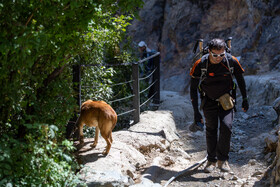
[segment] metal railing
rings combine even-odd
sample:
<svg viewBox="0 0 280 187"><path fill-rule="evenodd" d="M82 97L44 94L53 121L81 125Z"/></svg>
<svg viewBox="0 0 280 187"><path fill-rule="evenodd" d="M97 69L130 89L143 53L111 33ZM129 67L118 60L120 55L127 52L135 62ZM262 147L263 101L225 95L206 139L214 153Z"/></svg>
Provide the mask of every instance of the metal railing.
<svg viewBox="0 0 280 187"><path fill-rule="evenodd" d="M108 86L117 86L125 84L132 84L132 95L121 98L116 99L108 102L110 104L128 99L133 98L133 103L130 110L119 113L118 116L121 116L133 113L133 124L140 122L140 108L148 102L152 100L154 105L159 105L160 101L160 53L158 52L149 57L141 60L137 62L130 63L116 64L97 64L85 65L81 64L73 66L73 78L74 88L76 95L77 104L81 107L81 68L82 66L86 67L91 66L104 66L108 67L117 66L132 66L132 80L127 81L113 84ZM139 65L153 58L153 64L154 68L150 74L145 77L139 77ZM153 92L146 101L140 104L140 95L148 90L152 90ZM152 81L146 89L140 91L139 81L143 81L147 79L152 79Z"/></svg>

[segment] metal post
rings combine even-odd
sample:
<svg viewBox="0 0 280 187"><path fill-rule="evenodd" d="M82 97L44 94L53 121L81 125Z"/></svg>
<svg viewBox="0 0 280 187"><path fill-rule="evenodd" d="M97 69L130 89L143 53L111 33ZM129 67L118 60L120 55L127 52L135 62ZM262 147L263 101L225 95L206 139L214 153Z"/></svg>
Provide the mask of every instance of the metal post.
<svg viewBox="0 0 280 187"><path fill-rule="evenodd" d="M74 112L73 116L72 117L68 123L66 129L66 137L67 139L72 138L69 136L73 133L74 127L78 117L77 116L78 113L80 109L81 105L81 66L79 65L73 65L72 69L73 73L73 87L75 94L74 96L76 100L77 106L78 106ZM74 139L77 139L78 137L78 132L75 132L73 136Z"/></svg>
<svg viewBox="0 0 280 187"><path fill-rule="evenodd" d="M77 103L77 104L79 107L80 110L81 104L81 66L79 65L73 65L73 82L74 86L75 96Z"/></svg>
<svg viewBox="0 0 280 187"><path fill-rule="evenodd" d="M133 63L132 66L132 70L133 86L133 93L134 95L133 100L134 116L133 115L134 120L134 124L138 123L140 120L140 102L139 85L139 67L138 63Z"/></svg>
<svg viewBox="0 0 280 187"><path fill-rule="evenodd" d="M153 89L156 93L153 100L154 102L154 104L160 104L160 55L159 55L155 57L154 60L156 70L155 71L153 77L155 77L153 81L156 81L154 85L154 89Z"/></svg>

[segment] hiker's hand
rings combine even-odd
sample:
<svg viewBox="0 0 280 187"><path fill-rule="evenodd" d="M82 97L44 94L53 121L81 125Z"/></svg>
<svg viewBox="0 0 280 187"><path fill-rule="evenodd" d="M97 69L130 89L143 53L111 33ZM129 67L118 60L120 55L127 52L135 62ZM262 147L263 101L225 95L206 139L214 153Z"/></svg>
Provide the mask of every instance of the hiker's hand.
<svg viewBox="0 0 280 187"><path fill-rule="evenodd" d="M249 105L247 99L243 99L242 104L242 110L245 112L247 112L248 108L249 110Z"/></svg>

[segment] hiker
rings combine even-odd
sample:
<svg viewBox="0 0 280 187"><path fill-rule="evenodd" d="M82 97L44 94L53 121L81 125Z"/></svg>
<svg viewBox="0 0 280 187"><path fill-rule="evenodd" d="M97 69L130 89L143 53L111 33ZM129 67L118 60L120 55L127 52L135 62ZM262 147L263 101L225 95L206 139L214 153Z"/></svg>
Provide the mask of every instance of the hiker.
<svg viewBox="0 0 280 187"><path fill-rule="evenodd" d="M235 109L234 102L236 98L235 91L236 86L233 80L233 75L235 76L243 99L242 106L243 111L246 112L249 107L247 98L246 87L243 75L244 71L237 58L226 52L227 46L224 40L216 38L210 41L208 45L208 53L195 62L190 72L191 78L190 94L194 112L194 118L195 122L203 123L203 119L198 108L198 96L197 91L199 91L201 99L201 105L200 107L203 111L205 119L206 131L207 155L207 162L203 172L209 173L215 168L216 164L219 169L224 172L229 172L230 168L228 164L230 146L230 142L232 131L232 125ZM220 121L220 126L218 125L218 121ZM218 134L218 126L219 128L219 137Z"/></svg>
<svg viewBox="0 0 280 187"><path fill-rule="evenodd" d="M151 50L144 41L140 41L138 44L139 49L141 57L140 55L141 60L142 59L146 58L150 56L151 56L157 52L155 50ZM143 63L144 65L145 66L141 68L145 69L141 71L144 71L144 74L148 74L152 71L154 66L153 59L151 59Z"/></svg>
<svg viewBox="0 0 280 187"><path fill-rule="evenodd" d="M140 69L140 75L141 77L150 76L149 78L145 79L146 83L150 85L151 84L155 81L154 73L151 77L150 75L152 72L154 68L154 60L153 58L146 61L144 62L139 65ZM144 41L140 41L138 44L139 50L141 54L141 59L143 59L151 56L155 54L156 54L157 51L153 50L150 49ZM155 89L154 86L151 86L148 93L148 98L153 97L151 96L155 93ZM153 98L152 101L153 104L155 102Z"/></svg>

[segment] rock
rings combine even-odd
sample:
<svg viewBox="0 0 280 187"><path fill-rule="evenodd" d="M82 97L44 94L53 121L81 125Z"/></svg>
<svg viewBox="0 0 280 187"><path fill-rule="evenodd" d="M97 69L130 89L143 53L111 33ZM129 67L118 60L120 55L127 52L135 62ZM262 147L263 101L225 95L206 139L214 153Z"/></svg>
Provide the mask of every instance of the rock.
<svg viewBox="0 0 280 187"><path fill-rule="evenodd" d="M248 163L251 165L256 165L256 161L257 163L256 159L250 159Z"/></svg>
<svg viewBox="0 0 280 187"><path fill-rule="evenodd" d="M86 175L86 177L82 178L87 184L87 186L92 187L100 187L105 186L118 187L122 187L129 186L135 183L127 177L116 171L101 171L93 170L88 168L87 167L88 171L82 170L86 173L81 173Z"/></svg>
<svg viewBox="0 0 280 187"><path fill-rule="evenodd" d="M246 154L251 153L249 154L256 153L257 152L256 148L252 147L249 147L243 150L239 150L238 153L239 154Z"/></svg>
<svg viewBox="0 0 280 187"><path fill-rule="evenodd" d="M280 70L280 62L279 64L280 60L280 55L278 55L273 58L272 63L269 64L269 66L270 70L271 70L275 69Z"/></svg>
<svg viewBox="0 0 280 187"><path fill-rule="evenodd" d="M174 160L171 156L167 156L164 158L165 159L161 161L160 165L162 165L166 167L174 164L176 162Z"/></svg>
<svg viewBox="0 0 280 187"><path fill-rule="evenodd" d="M133 180L131 178L132 175L135 175L136 171L136 166L140 166L146 164L146 159L141 153L131 146L115 140L109 153L105 158L101 153L106 144L104 140L100 140L98 146L94 149L89 148L89 142L93 141L93 139L86 139L85 142L86 146L79 150L79 155L83 162L84 166L80 173L83 180L89 185L101 185L111 183L115 186L124 186L128 184L130 185L133 184Z"/></svg>
<svg viewBox="0 0 280 187"><path fill-rule="evenodd" d="M174 119L177 124L184 123L191 121L193 121L193 111L191 103L190 98L185 95L180 96L177 92L171 91L162 90L161 93L161 97L162 103L159 108L159 110L163 109L165 110L167 109L172 110L172 114L174 117ZM184 102L184 104L181 103Z"/></svg>
<svg viewBox="0 0 280 187"><path fill-rule="evenodd" d="M179 139L176 133L175 122L174 124L172 113L168 111L148 111L141 114L140 122L138 124L134 125L127 130L123 131L115 132L114 135L116 138L127 144L132 146L138 150L143 154L149 153L153 149L157 149L161 152L163 152L170 147L170 143L174 141Z"/></svg>
<svg viewBox="0 0 280 187"><path fill-rule="evenodd" d="M154 183L148 179L144 178L141 182L130 186L128 187L162 187L160 184L156 183Z"/></svg>
<svg viewBox="0 0 280 187"><path fill-rule="evenodd" d="M155 158L154 158L152 163L151 165L145 172L142 176L142 181L144 177L145 178L151 180L149 181L154 181L157 177L157 175L161 172L159 172L161 168L160 165L161 167L160 161L161 163L162 159L161 157L157 157Z"/></svg>
<svg viewBox="0 0 280 187"><path fill-rule="evenodd" d="M264 158L266 159L264 160L267 160L271 157L272 153L270 152L266 154Z"/></svg>
<svg viewBox="0 0 280 187"><path fill-rule="evenodd" d="M243 119L247 120L250 116L248 114L244 113L241 114L241 115Z"/></svg>
<svg viewBox="0 0 280 187"><path fill-rule="evenodd" d="M255 76L251 75L252 76L246 76L245 79L247 87L250 106L251 107L256 106L269 105L271 106L279 96L280 94L280 86L279 82L280 80L280 76L279 72L272 72L268 73Z"/></svg>
<svg viewBox="0 0 280 187"><path fill-rule="evenodd" d="M84 166L80 171L81 179L86 182L88 186L128 186L135 185L135 180L138 176L139 168L147 165L147 159L149 159L150 152L163 153L170 149L171 143L179 140L176 131L175 123L171 111L148 111L142 113L140 117L140 122L126 130L121 130L113 133L113 143L110 151L108 155L104 157L101 153L106 145L105 139L100 138L97 146L94 150L89 146L94 140L93 138L85 139L85 146L80 149L77 154L78 154ZM140 183L135 186L143 185L154 186L160 186L152 181L156 179L157 168L167 167L175 163L175 158L179 160L180 158L185 159L188 155L177 147L178 152L172 151L173 155L171 156L166 155L163 157L159 157L155 158L152 164L148 165L148 169L142 177Z"/></svg>
<svg viewBox="0 0 280 187"><path fill-rule="evenodd" d="M263 72L279 71L280 68L278 46L280 42L280 29L279 2L276 0L267 1L261 0L255 1L251 0L229 1L224 0L220 1L211 1L199 0L195 1L149 0L144 0L144 5L139 13L140 19L135 19L128 28L129 34L137 44L141 40L147 41L148 46L161 52L161 70L163 73L161 79L161 85L162 89L182 92L186 92L190 82L189 70L193 63L193 59L194 55L192 51L196 41L201 38L205 40L205 44L214 37L220 37L226 39L230 36L233 36L232 45L232 54L235 56L241 56L241 63L247 74L256 74Z"/></svg>
<svg viewBox="0 0 280 187"><path fill-rule="evenodd" d="M278 144L278 137L276 135L270 134L270 136L267 136L265 139L266 147L266 151L269 152L275 152Z"/></svg>
<svg viewBox="0 0 280 187"><path fill-rule="evenodd" d="M270 185L272 186L276 186L275 185L280 183L280 169L279 171L280 165L280 145L279 147L280 143L280 135L278 132L278 145L276 151L276 156L274 160L274 162L272 166L273 167L271 181Z"/></svg>
<svg viewBox="0 0 280 187"><path fill-rule="evenodd" d="M277 119L278 124L280 124L280 97L278 97L273 103L272 105L274 110L275 110L278 116Z"/></svg>
<svg viewBox="0 0 280 187"><path fill-rule="evenodd" d="M180 148L174 148L176 149L171 149L171 151L173 151L177 153L176 155L179 155L186 159L191 159L191 156Z"/></svg>
<svg viewBox="0 0 280 187"><path fill-rule="evenodd" d="M231 180L237 181L239 178L235 175L233 176L232 176Z"/></svg>
<svg viewBox="0 0 280 187"><path fill-rule="evenodd" d="M261 171L257 171L253 173L252 177L256 177L262 175L264 173Z"/></svg>

